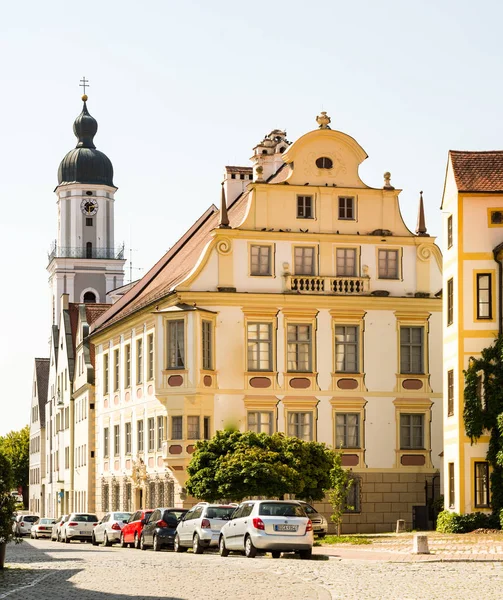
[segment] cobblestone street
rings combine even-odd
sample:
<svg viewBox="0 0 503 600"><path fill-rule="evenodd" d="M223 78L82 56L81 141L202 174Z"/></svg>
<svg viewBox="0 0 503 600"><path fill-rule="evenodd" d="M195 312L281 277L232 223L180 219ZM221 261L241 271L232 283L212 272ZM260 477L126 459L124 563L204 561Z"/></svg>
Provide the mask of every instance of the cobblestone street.
<svg viewBox="0 0 503 600"><path fill-rule="evenodd" d="M159 553L117 548L95 548L90 545L74 543L66 545L40 540L25 540L19 545L9 544L7 554L8 568L0 576L0 599L23 600L62 600L68 598L78 600L119 600L129 598L188 600L256 599L293 600L369 599L420 600L431 599L454 600L473 599L483 593L484 600L500 599L503 586L503 567L502 562L434 560L432 556L428 562L388 562L380 552L374 560L342 559L335 551L330 559L323 548L318 548L316 559L307 562L285 557L276 561L267 556L251 560L237 555L224 559L211 552L201 555L181 554L165 551Z"/></svg>

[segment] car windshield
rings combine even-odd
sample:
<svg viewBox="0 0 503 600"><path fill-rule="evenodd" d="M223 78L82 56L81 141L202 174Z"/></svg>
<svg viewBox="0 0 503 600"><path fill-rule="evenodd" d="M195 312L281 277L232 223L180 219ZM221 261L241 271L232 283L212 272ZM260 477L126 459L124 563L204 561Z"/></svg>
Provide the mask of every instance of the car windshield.
<svg viewBox="0 0 503 600"><path fill-rule="evenodd" d="M172 511L166 511L165 515L166 519L168 517L173 517L177 519L178 520L180 520L187 511L183 510L178 511L174 510L170 510Z"/></svg>
<svg viewBox="0 0 503 600"><path fill-rule="evenodd" d="M86 514L77 514L75 515L74 515L72 520L79 522L96 522L99 520L98 519L96 515Z"/></svg>
<svg viewBox="0 0 503 600"><path fill-rule="evenodd" d="M314 514L318 512L313 508L313 507L308 504L301 504L302 507L306 513L307 514Z"/></svg>
<svg viewBox="0 0 503 600"><path fill-rule="evenodd" d="M291 503L279 503L269 502L267 503L261 503L259 507L259 515L262 516L305 517L305 513L303 509L300 505Z"/></svg>
<svg viewBox="0 0 503 600"><path fill-rule="evenodd" d="M45 524L43 525L51 524L55 524L55 522L53 519L43 518L41 520L40 518L39 524Z"/></svg>
<svg viewBox="0 0 503 600"><path fill-rule="evenodd" d="M37 516L25 516L21 519L26 522L31 522L33 523L39 520L39 517Z"/></svg>
<svg viewBox="0 0 503 600"><path fill-rule="evenodd" d="M113 515L115 520L122 521L128 520L130 518L131 514L129 513L114 513Z"/></svg>
<svg viewBox="0 0 503 600"><path fill-rule="evenodd" d="M227 506L223 507L208 507L205 517L209 519L218 519L229 520L232 514L235 511L235 507Z"/></svg>

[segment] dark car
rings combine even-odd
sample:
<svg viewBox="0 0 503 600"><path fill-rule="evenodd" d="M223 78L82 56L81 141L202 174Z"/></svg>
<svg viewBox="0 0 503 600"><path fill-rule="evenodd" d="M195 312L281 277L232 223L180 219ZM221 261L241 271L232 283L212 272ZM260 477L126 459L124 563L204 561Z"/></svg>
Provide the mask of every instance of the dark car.
<svg viewBox="0 0 503 600"><path fill-rule="evenodd" d="M188 512L187 510L178 508L157 508L150 516L148 520L144 525L141 535L140 542L140 548L144 551L147 547L152 546L154 551L158 551L167 546L173 547L176 530L178 523L184 514Z"/></svg>
<svg viewBox="0 0 503 600"><path fill-rule="evenodd" d="M154 510L137 510L130 518L121 530L120 545L124 548L128 547L140 548L140 538L144 523L145 523Z"/></svg>

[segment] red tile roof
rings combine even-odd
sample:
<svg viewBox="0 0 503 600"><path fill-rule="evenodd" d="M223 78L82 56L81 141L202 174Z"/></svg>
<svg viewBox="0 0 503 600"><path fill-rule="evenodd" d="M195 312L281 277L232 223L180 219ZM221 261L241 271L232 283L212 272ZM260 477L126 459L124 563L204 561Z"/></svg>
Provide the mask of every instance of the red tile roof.
<svg viewBox="0 0 503 600"><path fill-rule="evenodd" d="M503 151L455 151L451 150L449 153L456 183L459 192L503 193Z"/></svg>

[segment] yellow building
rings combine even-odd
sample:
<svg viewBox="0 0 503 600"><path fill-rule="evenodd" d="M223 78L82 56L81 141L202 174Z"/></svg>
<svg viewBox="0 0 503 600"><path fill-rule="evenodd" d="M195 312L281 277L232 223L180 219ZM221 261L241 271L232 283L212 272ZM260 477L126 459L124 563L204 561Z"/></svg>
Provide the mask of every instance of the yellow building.
<svg viewBox="0 0 503 600"><path fill-rule="evenodd" d="M471 356L479 358L482 349L491 345L501 331L501 271L501 244L503 235L503 152L469 152L451 151L449 155L442 203L444 236L444 264L443 285L444 307L444 450L445 479L444 486L446 508L462 513L490 509L489 466L486 460L489 438L486 434L473 446L465 432L463 418L464 396L464 373Z"/></svg>
<svg viewBox="0 0 503 600"><path fill-rule="evenodd" d="M160 261L93 324L91 338L96 350L96 465L98 510L137 508L167 501L190 503L185 494L186 468L197 440L208 437L228 424L260 432L280 431L303 439L320 441L344 449L344 464L353 470L357 482L351 502L356 509L345 520L345 531L387 531L401 518L411 525L413 508L425 506L425 485L430 490L438 483L442 445L442 387L441 300L437 297L442 285L440 251L426 231L422 198L416 235L408 229L401 218L397 190L391 185L389 172L380 188L368 187L358 176L359 165L368 156L354 138L329 128L330 118L323 112L317 119L319 127L290 144L284 131L275 130L253 149L252 167L227 167L220 210L212 205ZM318 507L328 514L329 505ZM426 512L417 508L417 518Z"/></svg>

